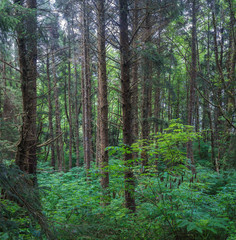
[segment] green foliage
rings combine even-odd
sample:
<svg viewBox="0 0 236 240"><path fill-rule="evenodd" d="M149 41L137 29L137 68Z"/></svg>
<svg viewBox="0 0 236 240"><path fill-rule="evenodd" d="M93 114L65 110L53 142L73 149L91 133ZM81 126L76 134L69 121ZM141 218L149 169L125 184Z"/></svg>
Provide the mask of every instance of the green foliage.
<svg viewBox="0 0 236 240"><path fill-rule="evenodd" d="M136 192L137 212L135 215L129 214L124 205L123 165L121 160L113 158L109 169L110 173L110 185L109 190L112 196L110 205L106 206L101 206L101 198L102 190L100 186L98 170L94 166L91 170L90 181L86 181L86 171L82 168L74 168L66 173L59 173L44 165L40 165L39 184L45 188L45 192L42 196L42 204L45 213L51 221L55 222L59 239L169 239L207 239L211 240L216 239L233 239L236 230L235 219L235 198L236 200L235 190L236 174L233 172L227 172L219 176L211 170L202 167L197 169L198 173L197 178L192 178L191 172L185 171L184 176L176 176L167 171L160 176L152 176L136 173Z"/></svg>
<svg viewBox="0 0 236 240"><path fill-rule="evenodd" d="M107 207L101 204L103 191L100 185L100 178L99 169L93 166L90 172L89 180L86 180L86 173L84 168L74 168L65 173L55 171L46 165L40 165L38 182L45 190L41 197L43 209L50 221L54 222L59 239L161 239L210 239L234 239L236 228L235 221L235 190L236 174L232 172L224 172L220 175L205 167L197 167L197 176L193 176L187 167L187 162L184 144L189 141L199 137L191 127L183 125L177 121L172 121L170 125L164 132L153 135L151 140L143 140L136 143L130 148L124 145L109 148L110 157L109 172L110 177L109 190L111 202ZM126 166L122 160L124 153L130 152L141 153L144 149L150 158L149 163L148 174L141 174L139 165L135 164L143 159L130 160L135 162L133 169L135 173L136 185L136 190L135 194L137 206L137 214L130 214L124 206L124 183L123 179ZM157 162L161 167L151 166Z"/></svg>
<svg viewBox="0 0 236 240"><path fill-rule="evenodd" d="M0 5L0 31L8 31L10 29L14 28L18 22L18 21L13 15L13 11L12 13L13 7L13 6L10 1L6 0L1 0Z"/></svg>
<svg viewBox="0 0 236 240"><path fill-rule="evenodd" d="M38 183L41 189L40 194L42 210L50 222L54 223L58 239L140 239L158 239L162 240L187 239L203 240L226 239L230 240L235 239L236 231L235 221L236 217L236 184L236 174L232 171L222 171L220 175L205 166L197 168L197 175L193 176L187 167L188 163L186 158L185 143L199 137L191 127L182 125L179 121L172 121L162 134L158 133L152 136L151 140L138 141L131 148L124 145L109 148L110 162L108 167L110 179L108 192L110 193L110 204L106 206L101 204L103 191L100 185L100 171L95 166L91 167L89 179L86 179L86 169L76 167L65 173L55 171L45 163L40 163L38 170ZM34 208L34 213L29 212L27 207L22 208L13 202L9 205L9 200L1 200L1 210L2 228L1 239L44 239L40 227L33 221L38 210ZM127 167L122 159L124 154L135 152L137 156L145 150L149 158L149 166L143 175L140 171L140 158L135 159L133 170L135 174L136 186L135 194L137 209L136 214L130 214L124 205L124 172ZM34 200L30 197L25 197L26 201L37 203L38 199ZM23 196L27 196L24 190L20 189ZM4 223L4 216L8 216Z"/></svg>
<svg viewBox="0 0 236 240"><path fill-rule="evenodd" d="M168 128L164 129L163 133L158 133L153 135L151 140L140 140L132 146L133 151L138 152L145 151L152 160L150 164L152 165L156 163L158 165L165 165L167 170L171 172L181 172L186 169L187 164L186 154L184 150L184 146L188 141L192 141L200 137L199 134L195 133L192 126L184 125L179 122L179 120L172 120Z"/></svg>
<svg viewBox="0 0 236 240"><path fill-rule="evenodd" d="M202 166L208 167L212 167L213 169L213 163L211 161L211 144L208 140L207 142L200 139L200 150L199 147L199 142L194 142L194 151L195 153L194 158L196 162Z"/></svg>
<svg viewBox="0 0 236 240"><path fill-rule="evenodd" d="M110 156L115 154L118 159L121 159L124 153L135 153L140 155L140 153L144 152L148 155L149 163L147 167L149 171L155 170L155 166L161 174L165 171L174 174L180 174L187 170L187 166L191 163L188 163L188 159L186 158L185 145L188 141L192 141L198 138L201 138L199 134L194 132L192 126L184 125L177 119L170 122L169 127L163 130L163 133L157 133L152 135L150 140L145 139L139 140L130 147L124 145L120 145L116 147L110 147L108 148ZM135 161L139 162L143 160L140 158L131 161Z"/></svg>
<svg viewBox="0 0 236 240"><path fill-rule="evenodd" d="M43 163L39 165L38 185L45 190L40 192L43 211L51 222L55 224L58 239L161 239L210 239L234 239L236 231L235 219L236 215L235 205L236 193L235 188L236 176L235 172L225 172L218 176L214 171L202 167L197 169L198 174L196 178L192 178L191 172L185 171L183 176L178 176L167 171L160 176L140 174L136 173L136 193L137 210L136 214L130 214L124 206L123 165L121 160L113 158L110 165L110 185L109 190L112 197L110 205L106 206L101 205L102 190L100 186L98 169L92 167L89 181L86 181L86 171L82 168L73 168L68 173L57 172ZM40 232L25 210L9 200L1 200L1 212L2 228L1 239L40 239Z"/></svg>
<svg viewBox="0 0 236 240"><path fill-rule="evenodd" d="M3 159L8 160L14 158L14 151L16 142L16 138L17 138L19 134L16 128L16 127L13 126L13 123L8 121L9 122L4 121L3 118L0 117L0 129L1 133L0 138L0 150L1 148L0 155L0 160L3 161Z"/></svg>
<svg viewBox="0 0 236 240"><path fill-rule="evenodd" d="M37 187L33 187L32 180L32 176L26 175L15 166L11 164L12 165L6 166L0 163L0 189L1 193L0 204L0 235L1 239L34 239L45 235L51 238L52 234L49 229L47 221L45 217L41 212L41 205L39 195L39 190Z"/></svg>
<svg viewBox="0 0 236 240"><path fill-rule="evenodd" d="M7 239L33 239L31 230L35 229L32 227L32 222L30 218L27 215L26 211L15 203L15 202L5 199L6 200L2 199L0 201L0 227L1 225L0 232L0 238L4 240Z"/></svg>

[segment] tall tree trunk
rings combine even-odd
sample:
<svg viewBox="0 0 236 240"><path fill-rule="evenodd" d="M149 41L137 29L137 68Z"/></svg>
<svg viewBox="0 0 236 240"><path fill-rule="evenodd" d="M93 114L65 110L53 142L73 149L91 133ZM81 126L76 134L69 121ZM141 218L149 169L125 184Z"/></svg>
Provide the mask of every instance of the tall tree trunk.
<svg viewBox="0 0 236 240"><path fill-rule="evenodd" d="M33 182L35 185L36 179L36 169L37 165L36 148L37 141L36 122L37 91L36 90L37 68L37 21L36 12L37 4L36 0L27 0L27 7L33 11L25 18L23 15L17 29L17 37L19 56L19 62L21 73L21 86L23 102L23 122L20 139L19 143L17 147L16 159L16 163L22 171L24 171L35 176ZM21 5L23 1L15 0L15 3Z"/></svg>
<svg viewBox="0 0 236 240"><path fill-rule="evenodd" d="M48 93L48 110L49 108L48 116L49 126L50 138L53 139L54 137L53 126L52 115L53 111L52 102L52 90L50 74L50 65L49 58L49 54L47 51L47 62L46 66L47 72L48 88L49 92ZM56 166L55 153L55 147L54 142L53 140L50 147L51 149L51 166L52 166L54 170Z"/></svg>
<svg viewBox="0 0 236 240"><path fill-rule="evenodd" d="M3 114L3 106L4 96L3 98L1 97L5 95L4 94L3 87L1 84L0 87L1 85L0 90L0 119L2 118ZM3 69L2 72L2 78L4 78L5 72L5 66L4 64L6 63L3 63L2 68ZM0 55L3 59L1 51L0 54ZM1 136L1 131L0 133L0 138ZM0 162L2 161L0 158Z"/></svg>
<svg viewBox="0 0 236 240"><path fill-rule="evenodd" d="M69 126L69 169L73 168L72 167L72 153L73 135L73 131L72 114L72 107L71 90L71 48L70 39L69 41L69 51L68 72L68 103L69 115L68 113L69 120L68 118ZM69 36L70 38L70 35Z"/></svg>
<svg viewBox="0 0 236 240"><path fill-rule="evenodd" d="M212 19L214 31L214 46L215 60L216 66L219 76L219 81L221 84L217 88L216 92L215 101L219 107L218 106L215 110L215 140L216 138L215 144L218 149L218 153L215 157L214 166L215 164L215 169L219 174L219 164L221 156L220 132L222 129L223 124L220 118L222 116L220 108L222 109L222 103L223 105L222 96L222 88L226 91L226 87L223 72L223 68L221 59L219 55L218 39L217 33L216 16L215 12L216 8L215 4L215 0L213 0L212 11Z"/></svg>
<svg viewBox="0 0 236 240"><path fill-rule="evenodd" d="M159 130L160 122L161 104L161 94L160 81L161 73L160 75L160 70L159 68L157 75L157 80L155 85L155 89L154 102L155 102L154 107L154 115L155 119L154 128L154 133L157 133ZM161 54L161 31L160 29L158 34L159 36L157 44L158 50L158 54Z"/></svg>
<svg viewBox="0 0 236 240"><path fill-rule="evenodd" d="M172 117L171 116L171 73L169 73L168 84L169 88L168 86L168 104L167 104L168 106L167 111L168 121L170 121ZM170 68L171 70L171 65Z"/></svg>
<svg viewBox="0 0 236 240"><path fill-rule="evenodd" d="M230 15L230 21L229 25L230 29L229 40L229 48L227 64L228 77L230 80L229 84L230 84L234 85L232 83L235 79L236 71L235 73L236 59L236 29L235 31L236 24L235 11L234 13L235 6L235 2L233 7L233 5L232 0L228 0ZM236 102L234 97L231 101L235 109Z"/></svg>
<svg viewBox="0 0 236 240"><path fill-rule="evenodd" d="M58 86L56 73L55 54L55 50L53 50L52 53L52 69L53 73L54 89L54 95L55 107L56 125L56 138L57 136L56 142L57 158L58 170L62 172L64 159L63 146L63 141L61 125L61 117L59 101L58 90Z"/></svg>
<svg viewBox="0 0 236 240"><path fill-rule="evenodd" d="M76 137L75 135L76 143L76 166L78 167L80 166L79 157L79 147L80 143L79 138L79 117L80 109L78 99L78 84L79 78L78 80L77 64L76 60L75 51L74 52L74 60L75 78L75 90L74 94L75 100L75 131Z"/></svg>
<svg viewBox="0 0 236 240"><path fill-rule="evenodd" d="M160 120L160 112L161 114L160 103L161 99L160 98L161 94L161 90L159 86L157 86L156 85L155 98L154 114L155 118L154 131L156 134L159 130ZM158 79L160 77L159 73L158 75ZM159 79L157 83L159 85Z"/></svg>
<svg viewBox="0 0 236 240"><path fill-rule="evenodd" d="M196 96L195 112L196 117L195 118L195 131L198 132L200 131L200 115L199 111L200 113L199 108L199 98L200 97ZM198 151L200 157L201 149L200 138L199 140L198 138Z"/></svg>
<svg viewBox="0 0 236 240"><path fill-rule="evenodd" d="M191 71L190 77L189 92L188 111L188 125L193 125L193 117L195 98L195 88L197 73L197 59L196 40L196 20L197 22L196 15L196 1L198 0L193 0L192 3L192 47L191 45L192 50L192 54ZM193 144L190 140L187 144L187 156L190 160L191 164L191 169L192 173L196 173L193 152Z"/></svg>
<svg viewBox="0 0 236 240"><path fill-rule="evenodd" d="M100 123L98 127L100 128L100 157L101 178L101 185L105 192L104 194L106 195L106 189L108 188L109 184L108 161L108 151L105 149L109 146L108 131L108 111L107 90L107 86L106 63L106 57L105 34L105 10L104 6L105 0L98 0L97 6L98 14L98 83L99 81L98 96L99 102L98 106L100 114Z"/></svg>
<svg viewBox="0 0 236 240"><path fill-rule="evenodd" d="M136 208L135 203L135 195L134 197L135 189L135 183L134 176L132 168L133 164L131 160L133 154L128 151L132 143L132 131L131 127L132 119L131 96L130 81L130 51L129 47L128 26L128 0L119 0L119 10L120 32L120 50L121 80L122 101L123 119L123 142L127 149L127 151L124 155L124 159L126 167L125 172L125 202L126 206L130 211L135 212Z"/></svg>
<svg viewBox="0 0 236 240"><path fill-rule="evenodd" d="M97 167L99 167L101 158L101 105L100 86L100 82L98 78L97 96L97 115L96 132L96 163Z"/></svg>
<svg viewBox="0 0 236 240"><path fill-rule="evenodd" d="M178 119L179 119L180 115L180 80L178 77L177 82L177 98L176 102L177 100L176 105L176 109L175 118Z"/></svg>
<svg viewBox="0 0 236 240"><path fill-rule="evenodd" d="M214 165L215 157L215 143L214 132L212 116L211 110L209 104L210 103L206 101L204 102L205 104L206 110L209 122L210 129L210 133L211 149L211 160ZM207 72L208 80L210 77L210 28L209 15L208 17L208 34L207 51ZM206 94L206 99L208 99L208 95L210 94ZM208 91L206 90L205 90L206 92Z"/></svg>
<svg viewBox="0 0 236 240"><path fill-rule="evenodd" d="M84 97L83 102L84 100L83 109L83 117L84 147L84 156L87 173L88 176L89 174L90 165L92 158L92 152L91 131L91 78L90 67L89 34L89 28L88 5L86 1L84 0L83 3L83 14L82 18L83 22L83 65L82 63L83 69L82 71L83 75L83 92L84 90L83 97Z"/></svg>
<svg viewBox="0 0 236 240"><path fill-rule="evenodd" d="M138 109L139 96L138 91L138 68L137 53L135 52L137 48L138 33L137 28L138 30L138 6L139 8L138 0L134 0L134 10L132 32L133 36L132 49L133 58L135 62L133 63L132 68L132 94L131 98L132 104L132 132L133 142L137 141L139 137L139 128ZM138 156L138 153L133 153L133 157L135 160Z"/></svg>
<svg viewBox="0 0 236 240"><path fill-rule="evenodd" d="M151 94L152 90L151 83L151 79L152 65L150 60L146 55L144 58L144 66L143 70L144 72L143 87L143 91L142 96L143 94L142 107L142 139L146 140L149 138L150 126L149 120L151 109ZM146 14L145 29L146 33L145 35L147 36L145 40L145 47L148 48L148 45L151 41L151 36L150 15L150 0L146 0ZM143 150L141 154L141 158L143 159L142 165L143 167L143 171L145 171L145 168L148 164L148 157L145 150Z"/></svg>

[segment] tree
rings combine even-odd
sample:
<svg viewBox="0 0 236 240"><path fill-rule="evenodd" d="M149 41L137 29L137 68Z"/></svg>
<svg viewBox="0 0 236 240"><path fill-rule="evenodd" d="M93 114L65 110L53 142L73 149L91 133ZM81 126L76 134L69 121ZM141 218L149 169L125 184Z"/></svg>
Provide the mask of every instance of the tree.
<svg viewBox="0 0 236 240"><path fill-rule="evenodd" d="M135 186L134 175L132 169L132 154L129 149L132 144L132 131L131 127L132 119L131 96L130 79L130 52L128 32L128 0L120 0L119 2L120 38L120 61L121 73L120 77L121 81L122 103L122 109L123 113L122 117L123 121L123 143L127 149L124 155L124 159L126 167L125 172L125 202L126 206L130 211L135 212L136 208L135 203L135 195L134 197Z"/></svg>
<svg viewBox="0 0 236 240"><path fill-rule="evenodd" d="M142 103L142 139L147 139L149 138L150 130L150 124L149 120L151 116L152 107L151 103L152 99L152 63L150 60L148 53L148 47L150 46L151 42L151 19L150 4L151 4L150 0L146 0L145 13L145 36L144 47L145 45L144 53L145 55L143 61L143 73L144 71L143 78L143 86L142 98L143 96ZM143 167L143 171L145 171L145 168L148 164L148 157L145 151L143 151L142 154L143 164L142 162Z"/></svg>
<svg viewBox="0 0 236 240"><path fill-rule="evenodd" d="M91 133L92 129L91 122L91 75L90 66L89 35L89 11L88 6L89 8L87 1L84 0L82 3L82 8L83 10L81 18L82 18L82 28L83 26L82 35L82 46L83 52L82 59L83 57L82 64L82 85L83 119L83 134L84 154L84 160L87 171L88 172L90 168L90 166L92 159L92 138Z"/></svg>
<svg viewBox="0 0 236 240"><path fill-rule="evenodd" d="M138 88L139 84L138 77L138 71L139 65L138 58L138 54L136 53L138 45L138 29L139 31L138 21L139 9L138 11L139 4L137 0L134 0L133 6L134 8L133 13L132 32L133 41L132 42L132 52L134 61L132 65L132 112L133 110L132 117L132 131L133 141L137 141L139 134L139 130L138 111L139 93Z"/></svg>
<svg viewBox="0 0 236 240"><path fill-rule="evenodd" d="M21 87L23 103L23 120L19 143L18 142L17 148L16 159L16 163L22 171L32 174L36 177L37 158L36 155L37 143L36 120L37 93L36 90L37 68L37 20L36 16L37 0L28 0L26 4L28 10L27 18L19 8L18 14L20 22L17 28L17 38L19 57L19 63L21 74ZM19 0L15 0L15 4L22 6L23 2ZM36 179L34 179L34 185Z"/></svg>
<svg viewBox="0 0 236 240"><path fill-rule="evenodd" d="M56 124L56 140L57 158L57 162L59 171L62 171L64 167L64 160L63 143L63 139L61 125L61 114L59 98L59 90L57 77L56 70L56 66L55 55L56 49L53 48L52 51L52 67L53 75L54 91L55 110Z"/></svg>
<svg viewBox="0 0 236 240"><path fill-rule="evenodd" d="M191 48L192 52L191 65L191 70L189 88L188 110L188 125L193 125L193 118L195 98L195 88L197 73L197 56L196 41L197 37L196 32L196 5L197 1L193 0L192 3L192 37ZM193 150L192 141L187 142L187 157L190 159L191 163L191 169L194 174L195 172Z"/></svg>
<svg viewBox="0 0 236 240"><path fill-rule="evenodd" d="M101 170L101 185L105 191L109 185L108 162L108 152L106 148L109 146L108 140L108 112L107 89L107 83L106 66L106 62L105 29L105 5L104 7L105 1L103 0L98 0L97 6L98 22L98 87L98 110L100 113L100 119L98 127L99 128L100 142L99 141L100 147L100 159L99 163Z"/></svg>
<svg viewBox="0 0 236 240"><path fill-rule="evenodd" d="M47 52L47 57L46 62L47 60L46 67L47 72L48 88L49 89L48 96L48 119L49 125L50 137L52 141L54 138L53 122L52 119L53 115L52 98L52 88L51 84L50 69L49 52ZM56 165L55 150L55 146L53 141L51 144L51 165L55 170Z"/></svg>

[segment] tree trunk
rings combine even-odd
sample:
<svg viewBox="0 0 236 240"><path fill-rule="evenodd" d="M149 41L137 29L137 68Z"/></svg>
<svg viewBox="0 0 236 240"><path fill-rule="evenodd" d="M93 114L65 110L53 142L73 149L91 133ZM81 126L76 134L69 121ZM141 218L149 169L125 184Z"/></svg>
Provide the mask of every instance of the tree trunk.
<svg viewBox="0 0 236 240"><path fill-rule="evenodd" d="M61 126L61 116L59 103L58 88L57 78L56 73L55 56L55 52L53 49L52 56L52 68L53 72L54 88L54 95L55 107L56 125L56 135L57 139L56 142L57 158L58 170L62 172L64 159L63 146L63 140Z"/></svg>
<svg viewBox="0 0 236 240"><path fill-rule="evenodd" d="M196 14L196 0L193 0L192 3L192 47L191 45L192 50L192 54L191 71L190 77L189 92L188 111L188 125L193 125L194 102L195 100L195 85L197 74L197 59L196 40ZM187 157L190 159L191 165L190 167L193 174L196 172L194 164L193 147L192 141L187 142Z"/></svg>
<svg viewBox="0 0 236 240"><path fill-rule="evenodd" d="M222 116L220 108L222 109L222 88L226 91L226 87L223 72L223 68L221 59L219 55L218 41L216 21L215 10L216 10L215 1L216 0L214 0L212 6L212 19L214 31L214 46L215 60L216 66L219 76L219 80L221 84L217 88L215 99L215 101L219 107L218 106L215 110L215 144L218 149L218 153L215 157L214 166L215 164L215 169L219 174L219 166L221 155L220 133L222 129L223 124L220 118Z"/></svg>
<svg viewBox="0 0 236 240"><path fill-rule="evenodd" d="M127 150L127 151L124 155L124 159L126 167L125 172L125 202L126 206L130 211L135 212L136 208L135 203L135 195L134 197L135 189L135 185L134 176L132 168L133 164L131 160L133 155L128 151L131 145L132 143L132 131L131 127L132 119L131 96L130 81L130 58L129 60L130 54L128 32L128 0L119 0L119 4L120 36L120 55L121 77L122 104L123 116L123 142Z"/></svg>
<svg viewBox="0 0 236 240"><path fill-rule="evenodd" d="M108 188L109 184L108 161L108 151L105 149L109 146L108 140L109 142L108 135L108 111L107 90L107 86L106 63L106 58L105 35L105 10L104 6L105 0L98 0L97 6L98 14L98 83L99 81L98 96L99 102L98 106L100 114L100 122L98 127L100 128L100 158L101 178L101 185L105 192L104 194L107 195L106 190ZM106 203L106 198L105 201Z"/></svg>
<svg viewBox="0 0 236 240"><path fill-rule="evenodd" d="M83 109L83 122L84 142L84 156L87 173L87 177L89 174L90 165L92 158L92 153L91 132L91 78L90 67L89 34L88 12L88 6L86 1L84 0L83 3L83 14L82 18L83 24L83 65L82 63L83 69L82 71L83 75L83 98L84 96L83 102L84 100Z"/></svg>
<svg viewBox="0 0 236 240"><path fill-rule="evenodd" d="M76 58L74 55L74 60L75 78L75 90L74 94L75 100L75 131L76 137L75 135L76 147L76 166L78 167L80 166L79 157L79 147L80 143L79 138L79 117L80 109L78 101L78 81L79 81L78 77L77 66ZM75 52L74 53L75 55Z"/></svg>
<svg viewBox="0 0 236 240"><path fill-rule="evenodd" d="M169 88L168 86L168 106L167 111L168 121L170 121L172 117L171 110L171 75L169 72L168 84ZM171 70L171 65L170 68Z"/></svg>
<svg viewBox="0 0 236 240"><path fill-rule="evenodd" d="M23 102L23 124L21 129L21 133L20 140L17 146L16 163L21 170L34 175L33 184L37 183L36 182L36 169L37 165L36 150L37 139L36 120L37 92L36 90L37 68L37 21L36 12L37 4L36 0L27 0L27 8L31 9L33 12L26 17L21 16L21 21L17 29L17 37L19 56L19 62L21 73L21 86ZM21 5L23 1L15 0L15 3Z"/></svg>
<svg viewBox="0 0 236 240"><path fill-rule="evenodd" d="M160 81L161 73L160 75L160 70L158 70L157 77L156 85L155 86L154 105L154 115L155 119L154 128L154 133L157 133L159 130L160 122L161 104L161 94ZM161 54L161 30L159 30L159 36L157 45L158 49L158 54Z"/></svg>
<svg viewBox="0 0 236 240"><path fill-rule="evenodd" d="M96 163L97 167L99 167L101 159L101 102L100 97L101 99L100 92L100 82L98 78L97 96L97 115L96 132Z"/></svg>
<svg viewBox="0 0 236 240"><path fill-rule="evenodd" d="M73 131L72 114L72 107L71 90L71 56L70 39L69 41L69 50L68 71L68 102L69 116L68 114L69 120L68 118L69 126L69 169L73 168L72 167L72 153L73 135Z"/></svg>
<svg viewBox="0 0 236 240"><path fill-rule="evenodd" d="M134 10L132 31L133 33L132 52L134 61L135 61L132 66L132 94L131 98L132 104L132 132L133 142L137 141L139 137L139 131L138 106L139 99L138 82L138 64L137 59L138 57L135 51L137 49L138 31L137 32L138 24L138 9L139 3L138 5L138 0L134 0ZM137 153L133 153L133 158L135 159L139 158Z"/></svg>
<svg viewBox="0 0 236 240"><path fill-rule="evenodd" d="M142 109L142 139L146 140L149 138L150 126L149 119L151 111L151 94L152 90L151 83L151 79L152 65L150 60L146 55L144 58L144 65L143 69L144 73L143 86L143 91L142 96L143 94ZM146 0L146 9L145 34L147 37L145 40L145 48L148 48L148 45L151 41L151 36L150 15L150 0ZM148 164L148 157L145 150L143 150L141 154L143 171L144 173L145 169L145 168Z"/></svg>
<svg viewBox="0 0 236 240"><path fill-rule="evenodd" d="M49 57L49 53L47 53L47 66L46 64L47 71L48 89L48 110L49 108L48 116L49 126L50 138L53 139L54 137L53 127L52 114L53 110L52 103L52 90L50 74L50 68ZM56 166L55 153L55 149L54 140L51 144L50 149L51 147L51 166L52 166L54 170Z"/></svg>

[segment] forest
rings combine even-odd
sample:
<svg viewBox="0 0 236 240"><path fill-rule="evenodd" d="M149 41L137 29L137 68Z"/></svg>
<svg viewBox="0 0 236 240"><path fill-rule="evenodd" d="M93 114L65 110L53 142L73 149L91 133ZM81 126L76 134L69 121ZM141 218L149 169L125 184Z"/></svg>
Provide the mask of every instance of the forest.
<svg viewBox="0 0 236 240"><path fill-rule="evenodd" d="M0 240L74 240L81 239L124 240L236 240L236 27L236 0L26 0L0 0L0 236Z"/></svg>

